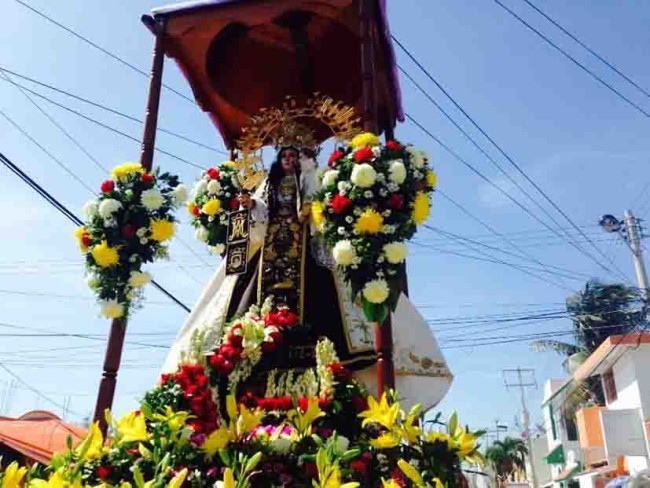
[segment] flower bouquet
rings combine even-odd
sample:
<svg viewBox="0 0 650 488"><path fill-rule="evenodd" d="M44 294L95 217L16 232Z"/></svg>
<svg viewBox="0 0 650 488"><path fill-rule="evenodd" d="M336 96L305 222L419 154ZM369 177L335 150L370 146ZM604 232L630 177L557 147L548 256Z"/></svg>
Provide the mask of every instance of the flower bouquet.
<svg viewBox="0 0 650 488"><path fill-rule="evenodd" d="M419 150L392 140L382 146L376 134L364 133L355 137L348 147L338 149L329 157L328 169L320 175L321 190L316 194L312 206L312 221L328 246L332 249L334 260L351 286L353 295L361 300L366 317L381 324L388 315L389 306L395 306L400 290L400 269L407 255L406 241L414 235L418 226L428 219L430 208L430 197L436 185L436 176L429 165L428 157Z"/></svg>
<svg viewBox="0 0 650 488"><path fill-rule="evenodd" d="M207 244L213 254L221 255L225 250L228 221L228 212L239 209L239 201L237 197L240 191L237 179L237 169L232 161L223 162L218 168L210 168L203 173L200 179L196 182L191 199L188 203L188 210L191 214L192 224L195 228L195 235L198 240Z"/></svg>
<svg viewBox="0 0 650 488"><path fill-rule="evenodd" d="M85 204L84 210L87 220L86 224L78 228L75 233L80 250L86 257L86 273L89 287L96 293L101 305L101 313L108 318L115 319L125 317L140 297L142 288L152 280L150 274L142 270L143 264L168 256L167 242L174 236L176 223L172 211L187 199L187 189L179 183L177 177L166 173L148 172L138 163L126 163L113 168L111 178L101 183L101 195Z"/></svg>

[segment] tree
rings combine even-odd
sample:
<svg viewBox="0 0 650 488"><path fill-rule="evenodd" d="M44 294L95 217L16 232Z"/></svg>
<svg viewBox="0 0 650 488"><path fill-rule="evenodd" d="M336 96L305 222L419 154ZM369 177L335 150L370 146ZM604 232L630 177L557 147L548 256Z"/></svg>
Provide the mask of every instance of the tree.
<svg viewBox="0 0 650 488"><path fill-rule="evenodd" d="M583 359L595 351L601 343L611 335L624 334L639 327L644 322L643 313L640 306L641 297L637 290L624 284L603 284L596 280L589 280L582 291L568 297L566 301L566 309L572 320L573 332L573 342L566 342L555 340L543 340L532 342L532 348L538 351L545 351L552 350L566 357L563 366L569 371L571 356L578 355Z"/></svg>
<svg viewBox="0 0 650 488"><path fill-rule="evenodd" d="M495 441L486 451L486 457L495 471L497 485L503 484L516 474L525 474L525 456L529 453L524 441L519 438L506 437L503 441Z"/></svg>

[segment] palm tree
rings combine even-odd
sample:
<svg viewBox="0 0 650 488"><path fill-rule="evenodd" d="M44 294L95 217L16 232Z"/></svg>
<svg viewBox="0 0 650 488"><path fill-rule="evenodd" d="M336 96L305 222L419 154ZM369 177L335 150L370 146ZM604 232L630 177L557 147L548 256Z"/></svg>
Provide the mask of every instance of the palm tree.
<svg viewBox="0 0 650 488"><path fill-rule="evenodd" d="M519 438L506 437L503 441L495 441L486 451L486 457L495 471L497 485L503 484L516 474L525 474L525 456L529 453L524 441Z"/></svg>
<svg viewBox="0 0 650 488"><path fill-rule="evenodd" d="M643 322L643 313L640 307L641 297L636 289L623 284L604 284L594 280L589 280L582 291L568 297L566 301L566 309L571 318L573 327L573 343L554 340L543 340L532 342L532 348L538 351L545 351L552 350L566 357L563 366L569 371L571 364L570 359L583 360L598 348L599 345L611 335L624 334L639 327Z"/></svg>

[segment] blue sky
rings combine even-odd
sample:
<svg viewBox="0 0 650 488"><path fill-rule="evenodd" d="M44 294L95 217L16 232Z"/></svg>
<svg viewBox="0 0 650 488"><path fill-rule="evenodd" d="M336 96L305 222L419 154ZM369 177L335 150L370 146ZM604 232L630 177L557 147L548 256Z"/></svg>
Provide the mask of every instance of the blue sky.
<svg viewBox="0 0 650 488"><path fill-rule="evenodd" d="M650 194L643 191L650 180L648 120L549 47L492 1L446 0L428 2L403 0L389 4L390 28L474 118L632 280L633 274L630 252L594 224L604 212L619 215L629 206L647 216ZM493 425L496 418L513 428L519 397L503 388L502 368L534 367L540 388L527 392L533 419L540 419L541 386L546 378L563 376L558 356L531 352L527 341L470 348L473 339L570 329L568 319L518 325L507 330L489 320L495 316L561 309L568 290L581 288L586 276L617 279L553 234L465 168L412 124L400 125L396 135L431 152L442 191L540 261L569 269L571 278L553 285L506 266L452 255L449 251L481 256L426 229L416 239L437 249L413 246L409 269L411 296L428 319L457 321L434 326L456 380L440 407L446 415L457 409L463 421L480 428ZM29 334L31 328L105 336L108 329L84 284L82 262L72 238L73 226L5 169L0 170L0 362L48 398L40 396L17 384L4 414L15 415L32 408L62 409L50 403L69 404L68 419L78 420L92 412L103 359L104 342L67 337L13 337L5 334ZM147 80L34 14L13 0L4 0L0 50L0 65L139 117L144 113ZM650 9L641 1L605 2L538 0L538 5L643 86L650 87L649 31ZM147 72L150 66L152 38L139 21L140 15L160 3L140 0L46 2L33 0L29 3ZM155 382L166 351L186 313L149 288L145 308L133 316L126 339L161 346L153 349L127 344L118 384L116 410L123 411L134 406L140 395ZM9 84L0 79L0 107L86 183L95 189L106 175ZM0 117L0 150L77 214L91 193ZM191 305L219 262L195 241L184 214L179 241L172 246L173 261L152 266L156 279L185 302ZM527 201L406 79L402 79L405 110L492 180L523 201ZM38 102L106 167L137 158L140 146L43 102ZM166 90L162 100L159 125L221 149L222 143L207 117L193 105ZM639 104L650 110L650 102L561 34L519 0L507 0L508 5ZM439 196L429 223L441 229L516 252ZM512 168L400 52L399 61L515 179L523 184ZM159 133L158 145L204 167L221 162L223 156ZM57 95L52 97L138 138L142 127ZM191 184L198 171L160 154L154 162ZM167 62L164 82L189 95L190 91L173 63ZM0 370L0 407L12 377ZM498 259L537 266L497 252ZM559 215L553 214L572 235L576 234ZM535 199L552 211L528 186Z"/></svg>

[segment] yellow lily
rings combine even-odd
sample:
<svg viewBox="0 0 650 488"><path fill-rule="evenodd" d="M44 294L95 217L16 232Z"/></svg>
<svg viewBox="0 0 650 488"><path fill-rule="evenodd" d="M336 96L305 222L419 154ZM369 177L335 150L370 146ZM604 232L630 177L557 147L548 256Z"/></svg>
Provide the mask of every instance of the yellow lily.
<svg viewBox="0 0 650 488"><path fill-rule="evenodd" d="M176 432L184 427L187 420L190 415L188 412L182 411L175 412L170 406L166 406L165 414L154 414L153 418L167 424L173 432Z"/></svg>
<svg viewBox="0 0 650 488"><path fill-rule="evenodd" d="M18 488L21 484L21 482L25 475L28 468L23 467L19 467L18 462L12 462L6 469L3 476L1 488Z"/></svg>
<svg viewBox="0 0 650 488"><path fill-rule="evenodd" d="M173 479L168 483L167 488L180 488L184 482L188 474L188 470L189 469L185 468L178 473L177 473Z"/></svg>
<svg viewBox="0 0 650 488"><path fill-rule="evenodd" d="M370 441L370 445L375 448L380 449L387 449L396 447L400 442L400 437L396 433L392 432L388 432L383 434L379 437Z"/></svg>
<svg viewBox="0 0 650 488"><path fill-rule="evenodd" d="M89 434L77 448L75 452L85 460L87 461L94 460L101 458L104 442L103 436L99 426L98 421L92 424Z"/></svg>
<svg viewBox="0 0 650 488"><path fill-rule="evenodd" d="M42 479L34 479L30 480L28 487L31 488L82 488L82 484L79 478L77 478L72 482L70 482L63 477L63 473L60 471L55 471L50 477L47 481Z"/></svg>
<svg viewBox="0 0 650 488"><path fill-rule="evenodd" d="M241 436L250 433L253 429L259 425L265 413L259 409L250 410L243 405L238 406L234 394L227 396L226 407L230 423L230 430L235 433L236 436Z"/></svg>
<svg viewBox="0 0 650 488"><path fill-rule="evenodd" d="M412 408L405 420L404 420L402 428L399 430L402 436L409 444L413 444L419 440L422 433L422 430L419 425L416 424L419 419L421 411L421 405L419 404Z"/></svg>
<svg viewBox="0 0 650 488"><path fill-rule="evenodd" d="M341 474L338 461L332 462L325 450L321 448L317 454L316 461L318 472L318 483L317 488L356 488L361 485L357 482L351 482L341 483Z"/></svg>
<svg viewBox="0 0 650 488"><path fill-rule="evenodd" d="M425 483L422 477L416 468L409 463L403 459L399 459L397 463L401 471L418 487L424 487Z"/></svg>
<svg viewBox="0 0 650 488"><path fill-rule="evenodd" d="M391 480L382 480L382 487L385 488L401 488L401 485L393 479L389 479Z"/></svg>
<svg viewBox="0 0 650 488"><path fill-rule="evenodd" d="M446 444L448 449L452 449L454 447L453 443L453 439L448 435L437 431L433 431L428 433L425 437L425 442L433 443L438 442Z"/></svg>
<svg viewBox="0 0 650 488"><path fill-rule="evenodd" d="M223 481L217 481L214 488L236 488L236 485L234 477L233 472L230 468L226 468L224 472L224 477Z"/></svg>
<svg viewBox="0 0 650 488"><path fill-rule="evenodd" d="M303 435L308 435L310 432L311 426L315 420L325 415L325 413L320 409L317 398L308 398L308 407L304 413L299 410L301 409L292 410L287 414L290 421L299 433Z"/></svg>
<svg viewBox="0 0 650 488"><path fill-rule="evenodd" d="M149 437L146 426L144 415L133 411L124 416L116 422L116 428L119 438L118 444L122 444L131 442L146 441Z"/></svg>
<svg viewBox="0 0 650 488"><path fill-rule="evenodd" d="M399 403L394 403L393 405L389 405L385 392L378 403L372 396L368 397L368 410L365 411L359 414L359 417L363 418L362 427L370 423L378 423L390 430L394 429L399 413Z"/></svg>
<svg viewBox="0 0 650 488"><path fill-rule="evenodd" d="M477 438L473 434L469 432L465 429L459 429L460 431L454 436L455 443L460 457L463 458L467 457L470 453L476 449L476 444Z"/></svg>
<svg viewBox="0 0 650 488"><path fill-rule="evenodd" d="M229 429L222 425L220 428L212 432L205 441L201 448L206 454L208 458L212 458L217 452L226 448L229 443L234 437L233 433Z"/></svg>

